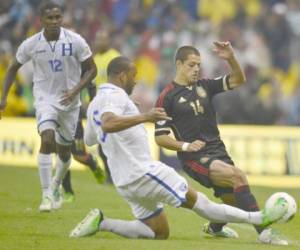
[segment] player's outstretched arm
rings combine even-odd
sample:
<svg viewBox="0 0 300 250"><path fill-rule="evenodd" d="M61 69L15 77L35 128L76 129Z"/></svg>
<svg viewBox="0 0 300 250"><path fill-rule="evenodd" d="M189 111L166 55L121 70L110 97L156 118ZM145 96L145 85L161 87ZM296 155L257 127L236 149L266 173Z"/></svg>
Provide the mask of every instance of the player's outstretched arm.
<svg viewBox="0 0 300 250"><path fill-rule="evenodd" d="M205 146L205 142L204 142L200 140L196 140L190 143L182 141L178 141L170 136L165 134L163 135L155 136L155 140L158 145L167 149L177 151L196 152L200 150Z"/></svg>
<svg viewBox="0 0 300 250"><path fill-rule="evenodd" d="M111 133L121 131L144 122L154 122L162 120L168 120L170 119L165 112L163 108L154 108L154 109L146 113L141 114L132 116L119 116L111 112L106 112L101 116L102 125L101 125L103 132L107 133Z"/></svg>
<svg viewBox="0 0 300 250"><path fill-rule="evenodd" d="M1 112L3 112L6 106L7 98L7 96L12 85L15 80L18 69L22 66L16 59L14 59L8 68L7 74L6 74L3 86L1 99L0 104L0 120L1 118Z"/></svg>
<svg viewBox="0 0 300 250"><path fill-rule="evenodd" d="M213 50L219 57L227 61L231 68L230 76L229 81L230 88L234 88L238 87L246 82L246 77L242 68L236 57L233 49L229 41L225 42L214 42L214 44L215 48Z"/></svg>

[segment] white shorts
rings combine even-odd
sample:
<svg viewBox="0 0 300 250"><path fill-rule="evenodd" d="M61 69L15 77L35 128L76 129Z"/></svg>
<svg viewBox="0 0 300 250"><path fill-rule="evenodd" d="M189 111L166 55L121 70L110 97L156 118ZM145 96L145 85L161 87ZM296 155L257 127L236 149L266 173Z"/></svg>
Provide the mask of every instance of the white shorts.
<svg viewBox="0 0 300 250"><path fill-rule="evenodd" d="M60 110L53 106L49 104L41 104L36 109L36 114L38 131L40 134L47 129L51 129L55 130L55 137L56 143L63 145L70 145L74 139L77 124L79 117L79 113L80 109L79 107L66 111Z"/></svg>
<svg viewBox="0 0 300 250"><path fill-rule="evenodd" d="M186 180L170 167L160 162L156 162L151 166L151 170L148 173L132 183L121 187L117 187L117 190L121 195L128 202L131 207L133 215L140 220L148 219L162 212L163 204L166 204L177 207L181 206L186 200L186 194L188 190L188 185Z"/></svg>

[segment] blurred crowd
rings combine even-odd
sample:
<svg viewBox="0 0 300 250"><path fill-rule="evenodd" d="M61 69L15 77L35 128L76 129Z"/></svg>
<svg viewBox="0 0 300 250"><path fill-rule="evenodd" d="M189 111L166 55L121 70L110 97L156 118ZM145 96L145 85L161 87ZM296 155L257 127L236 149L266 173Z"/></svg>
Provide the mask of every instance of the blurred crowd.
<svg viewBox="0 0 300 250"><path fill-rule="evenodd" d="M140 110L144 111L152 107L159 93L165 85L171 81L174 75L174 53L178 47L187 44L196 46L201 51L202 61L202 68L201 73L203 78L213 78L224 74L228 69L228 65L215 56L212 51L213 41L220 40L231 42L246 73L247 79L247 84L237 90L221 95L214 99L220 123L251 124L300 125L300 0L133 0L55 0L64 6L64 26L74 29L86 39L96 55L98 49L97 32L105 30L109 35L109 46L114 48L122 54L134 59L138 69L138 79L139 85L133 94L133 98L140 103ZM27 37L39 31L40 25L37 9L40 0L8 0L0 2L0 88L9 62L15 53L17 46ZM28 116L33 115L31 88L32 71L26 64L21 70L14 88L10 94L9 107L6 115L17 115Z"/></svg>

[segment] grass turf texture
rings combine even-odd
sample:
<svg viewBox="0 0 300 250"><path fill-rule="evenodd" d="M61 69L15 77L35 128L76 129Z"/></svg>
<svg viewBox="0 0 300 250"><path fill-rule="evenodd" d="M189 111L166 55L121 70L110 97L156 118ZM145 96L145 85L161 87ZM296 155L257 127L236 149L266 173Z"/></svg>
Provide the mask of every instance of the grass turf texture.
<svg viewBox="0 0 300 250"><path fill-rule="evenodd" d="M132 216L129 207L116 192L113 186L107 185L97 185L90 171L72 171L73 184L76 194L75 203L65 204L61 210L48 213L38 213L38 207L40 200L40 189L37 169L27 168L0 167L0 249L102 249L110 249L114 250L123 249L131 250L142 249L169 249L173 250L204 249L222 250L227 249L233 250L238 249L248 250L257 249L300 249L300 212L289 224L273 226L287 236L290 241L290 246L269 246L256 243L257 236L252 226L239 224L229 225L240 233L240 239L217 239L204 235L201 230L202 226L206 221L188 210L165 207L168 216L170 229L170 238L164 241L124 239L111 233L98 233L92 237L76 239L67 238L70 231L92 208L100 207L106 216L131 220ZM286 191L295 197L299 207L300 194L299 189L275 188L251 187L261 206L267 197L278 191ZM192 186L204 192L212 199L211 192L189 179Z"/></svg>

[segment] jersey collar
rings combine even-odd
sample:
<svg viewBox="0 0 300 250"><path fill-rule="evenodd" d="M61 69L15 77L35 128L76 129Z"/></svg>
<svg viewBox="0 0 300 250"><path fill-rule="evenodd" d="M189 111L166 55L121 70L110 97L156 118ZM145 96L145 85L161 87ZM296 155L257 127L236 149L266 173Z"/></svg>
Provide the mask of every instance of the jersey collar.
<svg viewBox="0 0 300 250"><path fill-rule="evenodd" d="M60 32L59 39L57 40L61 40L65 38L66 37L65 30L64 28L60 27ZM39 40L42 41L47 41L44 35L44 29L42 29L40 33L40 35Z"/></svg>

